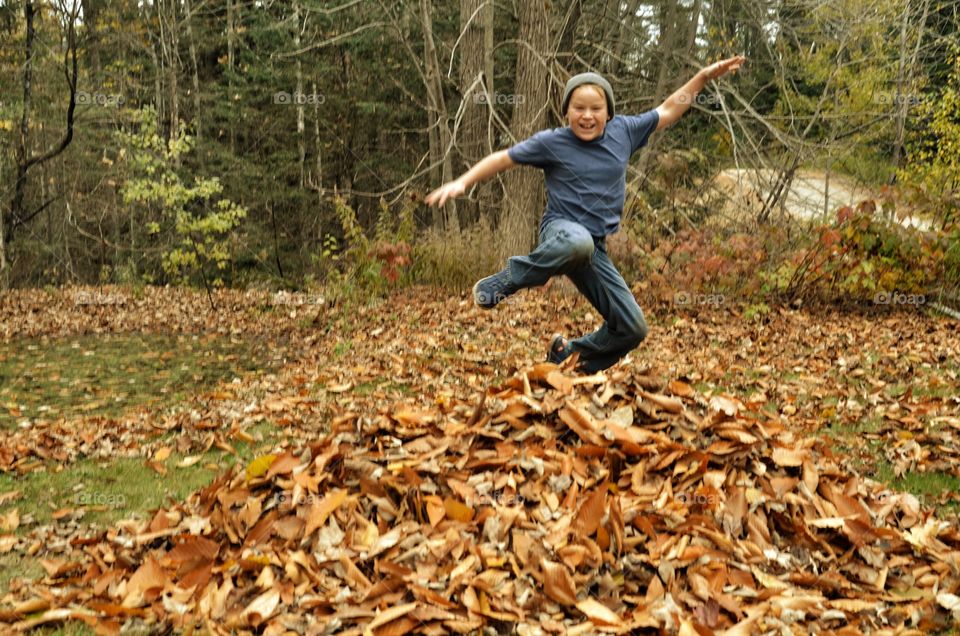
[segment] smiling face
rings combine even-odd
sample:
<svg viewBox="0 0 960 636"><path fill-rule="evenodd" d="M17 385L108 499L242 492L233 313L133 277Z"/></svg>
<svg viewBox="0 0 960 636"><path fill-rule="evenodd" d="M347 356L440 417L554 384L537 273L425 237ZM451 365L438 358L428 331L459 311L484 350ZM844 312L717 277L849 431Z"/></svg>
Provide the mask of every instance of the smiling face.
<svg viewBox="0 0 960 636"><path fill-rule="evenodd" d="M576 137L583 141L590 141L602 136L605 126L609 118L606 97L602 88L593 84L585 84L575 89L571 95L566 116L570 127Z"/></svg>

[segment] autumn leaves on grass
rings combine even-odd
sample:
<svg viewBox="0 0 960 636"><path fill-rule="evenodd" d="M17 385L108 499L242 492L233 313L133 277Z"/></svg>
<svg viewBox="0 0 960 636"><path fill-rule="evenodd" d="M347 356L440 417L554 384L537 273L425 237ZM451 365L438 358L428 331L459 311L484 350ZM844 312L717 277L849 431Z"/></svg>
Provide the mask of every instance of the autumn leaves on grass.
<svg viewBox="0 0 960 636"><path fill-rule="evenodd" d="M667 381L627 368L584 377L547 363L534 365L469 401L445 396L430 408L395 405L372 417L344 412L326 437L305 447L263 455L225 474L181 504L157 512L148 522L130 522L78 543L70 560L6 600L2 619L22 627L73 617L108 632L133 619L220 632L257 627L265 633L335 629L355 634L466 633L487 627L526 633L620 633L646 627L691 634L704 629L738 634L790 625L811 629L884 630L911 623L929 629L945 623L958 588L951 564L960 564L959 533L907 499L846 472L818 440L797 438L785 423L756 404L721 395L704 397L682 380ZM28 618L26 608L45 613Z"/></svg>

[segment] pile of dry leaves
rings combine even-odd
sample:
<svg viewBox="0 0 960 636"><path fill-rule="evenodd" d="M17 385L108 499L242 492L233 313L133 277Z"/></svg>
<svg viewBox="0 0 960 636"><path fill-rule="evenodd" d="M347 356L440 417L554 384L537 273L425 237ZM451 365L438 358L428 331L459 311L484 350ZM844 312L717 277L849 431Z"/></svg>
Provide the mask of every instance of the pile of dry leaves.
<svg viewBox="0 0 960 636"><path fill-rule="evenodd" d="M317 316L329 303L318 295L250 290L214 289L209 296L199 292L181 288L147 286L137 290L128 287L112 286L80 286L58 289L17 289L3 292L3 301L0 305L0 341L9 341L15 338L54 337L70 335L132 332L147 333L171 333L276 334L295 330L298 323Z"/></svg>
<svg viewBox="0 0 960 636"><path fill-rule="evenodd" d="M944 626L960 608L960 532L920 507L914 496L890 492L844 471L823 442L798 436L758 404L721 396L706 399L681 380L665 383L631 368L585 377L551 364L536 364L470 401L439 392L431 408L394 401L375 414L346 412L329 422L329 435L297 451L263 456L222 476L182 504L157 512L149 522L127 522L100 534L76 539L65 559L43 561L48 575L40 581L15 584L0 605L0 620L17 630L71 618L85 621L102 633L118 633L122 626L170 626L182 631L369 634L511 632L523 634L623 632L648 628L683 634L925 632Z"/></svg>

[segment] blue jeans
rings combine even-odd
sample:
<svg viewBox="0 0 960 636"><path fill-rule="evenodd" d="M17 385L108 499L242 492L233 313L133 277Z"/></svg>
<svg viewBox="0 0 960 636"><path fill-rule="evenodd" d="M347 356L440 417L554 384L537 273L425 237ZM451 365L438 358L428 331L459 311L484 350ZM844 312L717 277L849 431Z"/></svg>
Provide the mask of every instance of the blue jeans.
<svg viewBox="0 0 960 636"><path fill-rule="evenodd" d="M647 335L648 329L643 313L627 284L608 256L603 238L595 239L581 224L565 220L554 220L542 228L538 245L529 255L509 258L508 265L513 282L522 288L544 285L554 275L565 274L600 314L605 322L597 331L571 341L572 349L580 353L580 360L584 370L591 373L608 368L636 347Z"/></svg>

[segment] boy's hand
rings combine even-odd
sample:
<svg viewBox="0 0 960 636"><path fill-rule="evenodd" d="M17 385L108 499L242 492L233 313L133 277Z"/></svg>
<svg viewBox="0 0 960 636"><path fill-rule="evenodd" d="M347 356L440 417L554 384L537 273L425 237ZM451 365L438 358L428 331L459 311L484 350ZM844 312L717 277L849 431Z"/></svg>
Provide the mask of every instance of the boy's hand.
<svg viewBox="0 0 960 636"><path fill-rule="evenodd" d="M438 188L429 194L425 199L426 205L432 205L435 203L441 207L445 204L448 199L452 199L464 195L466 189L463 183L457 179L449 182Z"/></svg>
<svg viewBox="0 0 960 636"><path fill-rule="evenodd" d="M718 79L729 72L736 72L746 60L745 56L739 55L723 60L719 61L705 68L701 72L710 80L714 80Z"/></svg>

